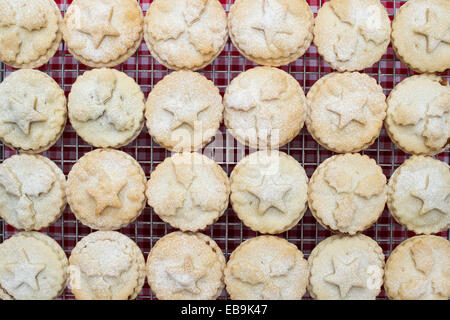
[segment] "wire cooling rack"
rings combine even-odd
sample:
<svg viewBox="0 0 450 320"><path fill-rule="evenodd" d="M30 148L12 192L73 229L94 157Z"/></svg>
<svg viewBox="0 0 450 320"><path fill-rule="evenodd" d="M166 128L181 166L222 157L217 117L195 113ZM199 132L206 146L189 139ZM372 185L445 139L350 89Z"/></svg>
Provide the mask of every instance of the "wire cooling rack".
<svg viewBox="0 0 450 320"><path fill-rule="evenodd" d="M152 58L144 42L135 55L117 68L135 79L147 96L155 84L170 72ZM221 54L211 65L199 72L213 81L223 94L230 81L240 73L256 65L242 57L229 41ZM135 240L146 257L156 241L166 234L175 230L165 223L147 206L137 220L120 231ZM216 241L227 257L243 240L259 235L243 225L232 210L228 208L224 215L213 225L207 228L204 232ZM43 154L51 159L67 174L75 162L84 154L94 149L79 137L68 123L62 136L54 146ZM319 146L304 128L295 139L281 150L288 153L301 163L310 177L317 166L334 153ZM204 150L206 155L214 159L229 174L240 159L252 151L235 141L222 126L216 137ZM70 54L63 43L51 61L40 69L54 78L64 90L67 96L76 78L89 68L76 61ZM311 46L303 57L282 69L288 72L298 80L306 93L316 80L333 70L319 56L315 47ZM317 223L308 210L301 222L290 230L278 235L297 245L307 258L318 242L331 235ZM42 230L61 244L68 256L79 240L92 230L78 222L68 206L62 217L48 228ZM407 67L397 60L390 46L381 61L363 72L375 78L382 87L386 96L396 84L413 73ZM151 171L170 154L152 140L145 127L136 140L122 149L131 155L140 163L148 177ZM414 235L395 222L386 209L375 225L364 233L376 240L383 249L386 256L402 241ZM394 146L383 128L379 139L363 153L376 160L388 178L392 173L408 156ZM0 243L18 231L1 220ZM399 7L407 1L382 1L392 19ZM1 162L17 152L0 143ZM154 295L146 284L137 299L154 299ZM14 70L0 63L0 81ZM55 0L62 12L65 12L72 0ZM322 0L307 0L315 14L322 4ZM146 12L152 0L139 0L142 10ZM450 152L446 151L436 157L449 163ZM227 12L234 0L220 0ZM67 288L61 299L73 299L73 296ZM228 296L224 290L219 299L228 299ZM442 76L450 81L450 71ZM444 237L449 237L448 231L439 234ZM383 291L378 298L386 298Z"/></svg>

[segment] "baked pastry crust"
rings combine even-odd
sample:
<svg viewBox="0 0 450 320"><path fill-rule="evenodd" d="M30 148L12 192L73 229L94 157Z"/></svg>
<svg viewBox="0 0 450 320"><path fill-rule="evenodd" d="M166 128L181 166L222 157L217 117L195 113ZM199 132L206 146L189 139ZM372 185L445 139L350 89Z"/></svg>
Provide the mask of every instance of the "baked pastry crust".
<svg viewBox="0 0 450 320"><path fill-rule="evenodd" d="M395 16L392 25L392 32L391 34L392 46L397 56L404 64L418 72L443 72L450 67L450 3L446 0L413 0L407 2L400 7Z"/></svg>
<svg viewBox="0 0 450 320"><path fill-rule="evenodd" d="M6 300L46 300L55 299L62 294L66 286L66 282L68 277L68 260L63 250L57 242L45 234L38 232L20 232L0 244L0 298Z"/></svg>
<svg viewBox="0 0 450 320"><path fill-rule="evenodd" d="M434 155L443 151L450 146L450 85L444 80L438 76L429 74L422 74L409 77L400 82L391 92L387 100L388 107L385 122L386 129L392 141L402 150L407 153L419 155Z"/></svg>
<svg viewBox="0 0 450 320"><path fill-rule="evenodd" d="M74 0L68 8L64 18L63 27L63 37L67 45L69 51L77 60L86 65L94 68L107 67L113 67L124 62L135 53L142 40L143 34L143 14L138 2L134 0Z"/></svg>
<svg viewBox="0 0 450 320"><path fill-rule="evenodd" d="M273 150L255 152L244 158L237 164L230 175L231 187L230 201L234 211L246 226L257 232L275 234L289 230L299 222L307 209L307 198L308 178L301 164L292 157L283 152Z"/></svg>
<svg viewBox="0 0 450 320"><path fill-rule="evenodd" d="M387 198L387 180L383 173L382 168L372 159L365 155L355 154L344 154L333 156L324 161L316 170L311 178L308 188L308 199L309 207L313 215L322 226L334 232L348 233L352 235L368 228L376 221L383 212Z"/></svg>
<svg viewBox="0 0 450 320"><path fill-rule="evenodd" d="M190 71L176 71L169 74L157 83L149 95L146 104L145 115L148 132L156 142L168 150L177 152L186 151L195 151L205 146L215 136L223 117L223 109L222 98L217 87L210 80L198 73Z"/></svg>
<svg viewBox="0 0 450 320"><path fill-rule="evenodd" d="M228 16L228 26L231 39L234 45L244 57L258 64L269 66L279 66L286 65L296 60L302 56L310 46L313 37L312 33L314 22L313 12L305 0L236 0L230 9Z"/></svg>
<svg viewBox="0 0 450 320"><path fill-rule="evenodd" d="M130 77L124 73L114 69L101 68L87 71L77 78L71 89L68 101L69 118L72 126L81 138L95 147L107 147L118 148L128 144L140 134L144 124L144 113L145 105L144 96L138 84Z"/></svg>
<svg viewBox="0 0 450 320"><path fill-rule="evenodd" d="M225 46L228 38L227 17L221 3L217 0L157 0L152 2L146 14L144 25L144 38L152 56L169 69L180 70L198 70L208 65L218 56Z"/></svg>
<svg viewBox="0 0 450 320"><path fill-rule="evenodd" d="M135 299L140 292L145 282L145 260L142 252L135 242L128 237L118 232L112 231L98 231L88 235L79 241L71 253L69 260L69 287L77 300L130 300Z"/></svg>
<svg viewBox="0 0 450 320"><path fill-rule="evenodd" d="M168 157L160 164L153 171L147 184L146 194L148 199L148 204L153 208L160 218L174 227L186 231L195 231L202 230L217 221L227 208L230 190L230 184L226 172L212 160L202 154L185 152Z"/></svg>
<svg viewBox="0 0 450 320"><path fill-rule="evenodd" d="M15 0L11 1L5 0L0 0L0 60L5 63L16 68L37 68L46 63L54 56L62 40L62 34L61 30L62 18L60 10L53 0Z"/></svg>
<svg viewBox="0 0 450 320"><path fill-rule="evenodd" d="M306 99L303 91L297 80L283 70L270 67L256 67L242 73L232 80L228 87L224 96L224 122L231 134L241 143L256 149L271 149L285 145L297 136L304 124L306 113Z"/></svg>
<svg viewBox="0 0 450 320"><path fill-rule="evenodd" d="M449 241L442 237L427 235L413 237L404 241L393 250L386 263L384 282L384 288L389 299L406 300L448 300L450 296L450 274L449 270L450 262L450 245Z"/></svg>
<svg viewBox="0 0 450 320"><path fill-rule="evenodd" d="M231 255L225 270L225 281L227 290L233 300L282 300L286 299L293 300L300 300L306 292L306 288L308 281L308 263L304 258L302 253L294 244L290 243L284 239L274 236L259 236L245 241L236 248Z"/></svg>
<svg viewBox="0 0 450 320"><path fill-rule="evenodd" d="M335 235L327 238L319 243L313 250L308 260L310 274L308 291L314 299L323 300L374 300L380 292L383 281L384 267L384 256L381 247L372 239L362 234L357 234L352 236L344 235Z"/></svg>
<svg viewBox="0 0 450 320"><path fill-rule="evenodd" d="M390 41L391 24L386 10L382 3L378 0L332 0L322 5L315 19L314 30L314 43L320 55L330 64L332 68L341 71L356 71L371 67L374 63L378 62L386 51Z"/></svg>
<svg viewBox="0 0 450 320"><path fill-rule="evenodd" d="M387 204L390 212L397 222L401 224L406 228L416 233L423 234L435 233L446 230L450 227L450 169L449 164L427 156L412 156L396 169L390 179L388 186L388 199Z"/></svg>
<svg viewBox="0 0 450 320"><path fill-rule="evenodd" d="M217 298L221 293L224 287L223 278L223 273L225 266L225 258L221 250L213 239L201 233L181 232L174 232L166 235L156 242L151 251L148 257L146 266L148 282L152 290L158 299L163 300L212 300Z"/></svg>
<svg viewBox="0 0 450 320"><path fill-rule="evenodd" d="M53 162L48 158L38 155L18 154L4 160L0 167L0 216L9 224L18 229L22 229L27 231L34 230L39 230L48 226L58 220L62 214L66 206L66 197L65 193L66 183L65 177L61 169Z"/></svg>
<svg viewBox="0 0 450 320"><path fill-rule="evenodd" d="M67 185L67 201L76 218L89 227L98 230L114 230L122 228L136 219L140 214L145 206L145 193L146 179L145 174L137 161L124 152L111 149L97 149L87 153L77 161L68 174Z"/></svg>
<svg viewBox="0 0 450 320"><path fill-rule="evenodd" d="M23 69L14 72L7 76L0 85L0 138L4 144L21 152L32 153L39 153L48 149L57 141L62 134L66 123L67 110L64 92L54 80L49 76L41 71L28 69Z"/></svg>
<svg viewBox="0 0 450 320"><path fill-rule="evenodd" d="M370 146L379 136L386 113L387 107L382 87L378 85L375 79L365 74L356 72L347 72L341 73L335 72L326 75L314 83L307 95L307 114L305 122L309 132L318 143L330 150L341 153L358 152Z"/></svg>

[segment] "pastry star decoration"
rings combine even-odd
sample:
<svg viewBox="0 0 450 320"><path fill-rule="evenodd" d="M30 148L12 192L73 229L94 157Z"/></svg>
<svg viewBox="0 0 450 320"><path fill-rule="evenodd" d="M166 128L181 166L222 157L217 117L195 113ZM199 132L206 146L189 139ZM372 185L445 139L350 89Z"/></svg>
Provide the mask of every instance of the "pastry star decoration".
<svg viewBox="0 0 450 320"><path fill-rule="evenodd" d="M4 36L0 38L0 44L2 60L7 61L11 61L15 59L19 53L22 42L20 38L19 33L16 29L16 31L12 31Z"/></svg>
<svg viewBox="0 0 450 320"><path fill-rule="evenodd" d="M33 263L30 261L25 249L22 248L21 252L22 258L20 262L12 263L6 265L6 269L13 274L14 278L13 277L12 285L15 289L25 284L37 292L39 289L39 283L37 278L40 273L46 268L46 265L41 263Z"/></svg>
<svg viewBox="0 0 450 320"><path fill-rule="evenodd" d="M2 59L4 61L9 61L14 60L20 51L22 40L19 34L24 31L21 28L29 32L42 29L47 25L47 21L46 14L43 8L34 6L32 0L21 4L20 13L18 16L15 11L7 1L1 1L0 6L0 28L6 28L1 31L5 34L0 39L0 44Z"/></svg>
<svg viewBox="0 0 450 320"><path fill-rule="evenodd" d="M30 135L30 127L32 123L37 122L43 122L47 120L47 116L43 115L43 114L36 110L37 102L38 101L37 97L24 97L23 101L19 101L14 98L10 98L8 101L9 112L4 115L1 120L6 123L11 123L16 124L25 135Z"/></svg>
<svg viewBox="0 0 450 320"><path fill-rule="evenodd" d="M260 19L251 26L253 29L261 31L264 33L266 43L269 49L270 50L274 51L278 50L277 44L275 39L278 34L284 34L288 35L292 34L292 30L287 26L285 22L287 16L288 8L284 5L275 0L262 0L262 9L263 15L261 19Z"/></svg>
<svg viewBox="0 0 450 320"><path fill-rule="evenodd" d="M177 286L175 289L175 292L180 292L185 290L190 292L194 294L198 294L202 291L198 287L197 282L206 275L206 270L204 269L195 268L193 264L192 257L188 254L184 259L183 265L175 267L170 267L166 268L166 273L176 282Z"/></svg>
<svg viewBox="0 0 450 320"><path fill-rule="evenodd" d="M195 124L200 121L198 118L199 113L207 109L210 105L202 101L194 101L191 94L184 95L181 103L173 102L161 108L171 113L173 117L171 124L171 130L175 130L184 124L186 124L193 129L195 128Z"/></svg>
<svg viewBox="0 0 450 320"><path fill-rule="evenodd" d="M16 24L16 13L9 3L6 1L1 1L0 4L0 13L1 11L0 20L0 27L7 27Z"/></svg>
<svg viewBox="0 0 450 320"><path fill-rule="evenodd" d="M352 121L355 121L365 126L367 120L366 119L365 113L363 110L367 103L367 97L358 94L352 93L351 94L350 90L341 86L336 87L337 92L332 94L339 99L325 106L327 110L336 114L339 116L338 128L342 130Z"/></svg>
<svg viewBox="0 0 450 320"><path fill-rule="evenodd" d="M450 185L443 183L439 181L441 179L435 179L435 176L429 174L426 178L425 188L419 188L411 191L411 195L421 200L422 202L422 206L419 212L419 216L422 216L435 209L444 214L449 214L449 202L445 200L450 196Z"/></svg>
<svg viewBox="0 0 450 320"><path fill-rule="evenodd" d="M94 183L85 190L94 200L96 204L95 213L99 215L108 207L121 208L122 204L119 198L119 194L124 187L127 183L126 179L118 179L117 181L113 181L105 171L101 168L102 169L97 169L98 183Z"/></svg>
<svg viewBox="0 0 450 320"><path fill-rule="evenodd" d="M100 276L94 280L93 281L95 284L93 290L101 299L108 300L112 300L113 298L113 285L114 285L113 281L109 281L111 278L107 276Z"/></svg>
<svg viewBox="0 0 450 320"><path fill-rule="evenodd" d="M106 36L120 36L119 31L111 24L111 20L113 15L113 6L110 4L106 4L99 2L95 4L95 8L89 4L81 6L81 24L75 29L83 33L90 35L92 39L95 49L100 48L99 47Z"/></svg>
<svg viewBox="0 0 450 320"><path fill-rule="evenodd" d="M0 4L0 27L5 27L17 25L17 27L20 27L30 32L36 30L43 28L47 25L47 19L45 10L40 6L34 5L33 1L28 1L20 4L19 15L15 11L7 1L2 1Z"/></svg>
<svg viewBox="0 0 450 320"><path fill-rule="evenodd" d="M323 279L327 282L335 285L339 287L340 294L341 298L345 298L352 287L365 288L367 280L364 277L359 270L359 262L358 258L353 259L350 263L346 264L344 263L338 258L335 255L332 260L334 268L334 273L326 275Z"/></svg>
<svg viewBox="0 0 450 320"><path fill-rule="evenodd" d="M268 209L272 207L277 209L283 213L287 212L287 208L285 204L283 199L286 194L291 188L289 185L281 183L273 175L264 175L262 179L262 184L255 186L248 185L246 189L248 192L252 194L259 199L258 212L259 216L265 214Z"/></svg>
<svg viewBox="0 0 450 320"><path fill-rule="evenodd" d="M427 52L430 53L434 51L440 44L442 42L450 45L450 21L439 20L435 12L434 12L429 8L427 8L426 13L426 22L425 24L414 29L414 33L415 32L426 37L427 43Z"/></svg>

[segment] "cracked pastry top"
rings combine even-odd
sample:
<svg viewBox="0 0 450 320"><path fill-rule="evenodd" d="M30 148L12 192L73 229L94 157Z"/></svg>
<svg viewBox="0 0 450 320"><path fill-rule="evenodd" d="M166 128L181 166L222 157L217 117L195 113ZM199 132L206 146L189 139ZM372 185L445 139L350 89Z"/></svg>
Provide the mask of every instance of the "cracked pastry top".
<svg viewBox="0 0 450 320"><path fill-rule="evenodd" d="M214 83L202 75L196 72L182 70L173 72L167 75L154 86L147 99L145 112L146 124L149 133L156 142L168 150L177 152L186 151L195 151L202 148L212 140L218 130L223 117L223 110L222 97Z"/></svg>

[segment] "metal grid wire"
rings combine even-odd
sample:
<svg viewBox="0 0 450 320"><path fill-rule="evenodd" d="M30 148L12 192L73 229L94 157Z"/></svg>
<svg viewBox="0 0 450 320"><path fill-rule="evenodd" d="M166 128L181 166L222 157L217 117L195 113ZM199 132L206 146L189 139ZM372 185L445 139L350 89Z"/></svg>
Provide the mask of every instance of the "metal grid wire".
<svg viewBox="0 0 450 320"><path fill-rule="evenodd" d="M155 84L170 72L152 58L144 42L143 42L135 55L117 68L135 79L147 96ZM207 228L204 232L216 241L227 257L244 240L259 235L242 224L232 210L228 208L225 214L213 225ZM228 83L241 72L256 65L242 57L229 41L224 50L212 64L199 72L213 81L223 94ZM137 221L120 230L137 242L146 257L156 241L166 234L175 230L165 223L147 206ZM76 135L72 127L68 123L63 135L55 145L43 154L51 159L67 174L75 162L85 153L94 149ZM318 145L304 128L295 139L281 150L288 153L301 163L310 177L317 166L327 158L335 154ZM67 96L77 76L90 69L76 61L70 54L63 43L51 61L40 69L54 78L64 90ZM216 139L205 148L205 154L214 159L229 175L237 162L252 150L236 142L231 136L226 134L223 125ZM306 93L316 80L333 70L319 57L315 47L311 46L304 56L295 62L282 68L298 80ZM297 245L307 258L316 244L331 234L317 223L308 210L301 222L290 230L278 235ZM386 96L399 81L413 74L410 70L398 61L390 46L381 61L363 72L375 78L382 87ZM57 240L68 255L79 240L92 231L77 221L68 206L62 217L55 223L42 231ZM148 177L151 171L170 154L152 140L145 127L137 139L122 149L138 160ZM386 256L402 241L415 234L407 231L393 220L386 209L375 225L364 233L377 241L383 249ZM408 156L393 145L383 128L379 139L363 153L376 160L388 178L391 174ZM1 220L0 243L18 231ZM391 19L400 6L407 1L381 1L387 9ZM17 152L0 143L0 162ZM147 283L137 299L155 299ZM0 63L0 82L14 69ZM64 14L72 0L55 0ZM307 0L315 14L322 4L322 0ZM436 158L449 163L450 152L446 151ZM152 0L139 0L143 11L146 12ZM234 0L220 0L227 12ZM74 299L68 288L60 298L64 299ZM450 71L442 76L450 81ZM229 298L224 290L220 299ZM448 231L440 234L448 239ZM386 298L383 291L378 298Z"/></svg>

